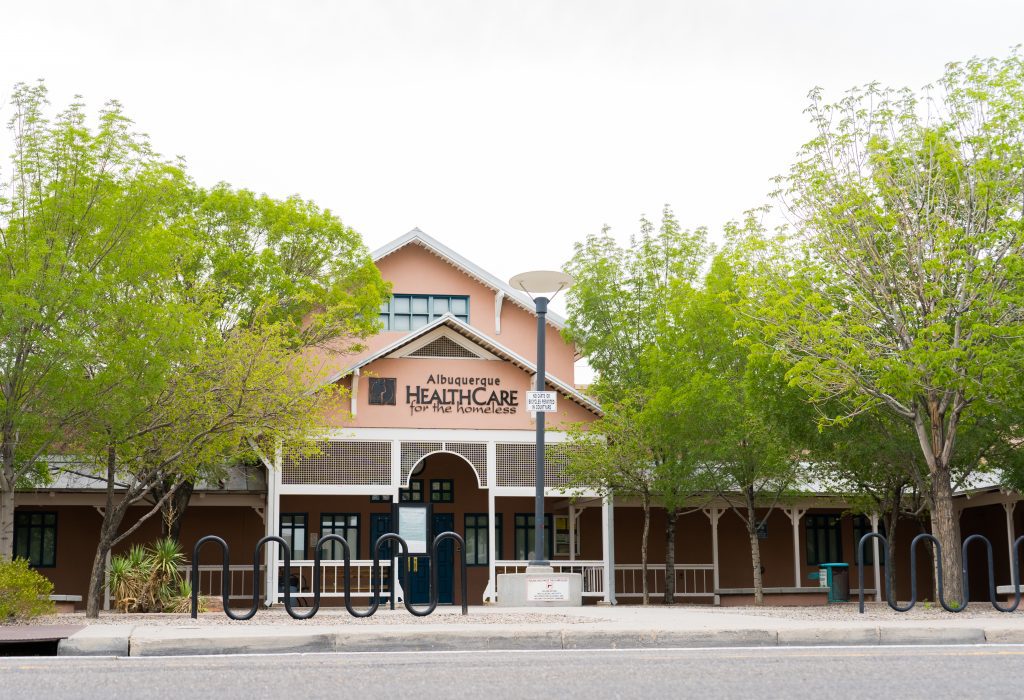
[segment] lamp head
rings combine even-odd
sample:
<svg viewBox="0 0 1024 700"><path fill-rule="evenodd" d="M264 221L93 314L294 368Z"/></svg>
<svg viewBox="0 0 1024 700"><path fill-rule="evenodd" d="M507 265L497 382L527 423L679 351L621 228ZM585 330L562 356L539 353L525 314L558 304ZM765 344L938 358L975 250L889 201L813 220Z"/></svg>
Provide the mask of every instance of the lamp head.
<svg viewBox="0 0 1024 700"><path fill-rule="evenodd" d="M553 295L571 286L574 281L573 277L561 271L546 271L541 270L521 273L516 275L510 279L509 284L515 289L523 291L533 296L540 295Z"/></svg>

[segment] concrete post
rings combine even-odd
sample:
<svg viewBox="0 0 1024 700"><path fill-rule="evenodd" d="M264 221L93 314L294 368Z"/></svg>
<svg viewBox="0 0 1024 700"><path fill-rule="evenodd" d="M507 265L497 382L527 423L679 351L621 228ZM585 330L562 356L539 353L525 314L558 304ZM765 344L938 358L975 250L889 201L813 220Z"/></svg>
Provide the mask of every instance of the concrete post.
<svg viewBox="0 0 1024 700"><path fill-rule="evenodd" d="M615 591L614 558L614 496L608 495L602 503L602 548L604 563L604 595L603 602L607 604L616 604Z"/></svg>
<svg viewBox="0 0 1024 700"><path fill-rule="evenodd" d="M882 598L880 564L880 544L878 538L872 538L873 545L874 567L875 602L881 602ZM869 516L873 534L879 533L879 514L873 513ZM855 542L855 547L859 544ZM886 562L887 567L890 562Z"/></svg>

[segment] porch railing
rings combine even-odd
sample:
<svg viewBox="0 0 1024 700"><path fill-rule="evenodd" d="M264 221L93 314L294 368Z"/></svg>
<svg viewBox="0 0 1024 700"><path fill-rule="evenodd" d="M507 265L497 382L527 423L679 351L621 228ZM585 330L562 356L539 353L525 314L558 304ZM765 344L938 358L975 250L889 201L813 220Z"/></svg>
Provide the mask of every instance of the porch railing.
<svg viewBox="0 0 1024 700"><path fill-rule="evenodd" d="M713 576L713 564L708 564L675 564L676 584L675 596L680 597L710 597L714 595ZM642 568L640 564L615 565L616 598L642 597L643 579ZM648 564L648 590L651 597L664 595L666 564Z"/></svg>
<svg viewBox="0 0 1024 700"><path fill-rule="evenodd" d="M252 576L253 572L252 565L230 565L229 570L229 599L251 599L253 590ZM218 564L212 565L199 565L198 570L199 582L198 589L200 595L220 597L222 589L222 567ZM191 583L191 566L178 566L178 572L187 582ZM260 566L260 576L264 575L265 567Z"/></svg>
<svg viewBox="0 0 1024 700"><path fill-rule="evenodd" d="M382 594L390 593L390 560L384 560L380 562L375 573L372 560L351 560L351 597L356 598L372 598L375 582L380 577ZM321 598L339 598L345 595L344 560L322 560L321 565ZM291 560L291 594L293 598L309 598L313 597L314 560ZM284 574L283 562L279 561L278 577L279 583L278 599L283 598Z"/></svg>
<svg viewBox="0 0 1024 700"><path fill-rule="evenodd" d="M577 560L573 561L551 561L550 563L555 573L578 573L582 575L583 597L602 597L604 593L604 580L603 575L605 564L602 560ZM499 560L495 562L496 574L506 574L525 573L528 562L520 560Z"/></svg>
<svg viewBox="0 0 1024 700"><path fill-rule="evenodd" d="M321 562L321 596L327 598L339 598L344 596L344 562L340 560L326 560ZM314 560L292 560L291 565L291 593L293 598L312 598ZM351 560L352 598L370 598L373 591L373 560ZM253 590L252 566L247 564L229 566L229 599L251 599ZM199 565L199 594L206 596L221 596L222 570L220 565ZM390 590L390 561L382 561L378 567L379 575L383 576L381 590L387 594ZM279 560L277 600L283 598L284 574L283 562ZM179 567L179 573L191 584L191 566ZM265 567L260 566L260 577L264 575Z"/></svg>

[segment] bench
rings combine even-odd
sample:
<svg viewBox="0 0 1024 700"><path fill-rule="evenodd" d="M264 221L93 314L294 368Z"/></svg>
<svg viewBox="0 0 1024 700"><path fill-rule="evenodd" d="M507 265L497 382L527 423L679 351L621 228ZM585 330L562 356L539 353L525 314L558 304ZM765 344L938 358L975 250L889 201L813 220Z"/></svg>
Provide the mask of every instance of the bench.
<svg viewBox="0 0 1024 700"><path fill-rule="evenodd" d="M70 613L75 612L77 603L82 603L82 595L72 595L54 594L47 598L55 604L55 609L57 613Z"/></svg>
<svg viewBox="0 0 1024 700"><path fill-rule="evenodd" d="M828 589L823 587L816 586L812 587L764 587L763 591L765 604L779 606L799 606L826 605L828 601ZM720 596L720 606L729 606L754 605L754 588L734 588L720 589L715 593Z"/></svg>
<svg viewBox="0 0 1024 700"><path fill-rule="evenodd" d="M1015 594L1015 589L1013 585L1002 585L997 587L996 591L998 596L1003 596L1004 598L1003 602L1012 602ZM1024 583L1018 584L1018 587L1024 593Z"/></svg>

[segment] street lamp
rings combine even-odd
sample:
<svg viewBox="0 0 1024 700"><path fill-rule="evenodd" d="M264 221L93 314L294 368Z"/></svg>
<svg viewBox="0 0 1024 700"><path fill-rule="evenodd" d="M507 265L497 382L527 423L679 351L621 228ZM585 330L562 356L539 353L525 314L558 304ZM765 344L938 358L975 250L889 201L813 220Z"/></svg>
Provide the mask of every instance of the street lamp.
<svg viewBox="0 0 1024 700"><path fill-rule="evenodd" d="M537 378L535 388L536 392L544 392L546 384L545 352L545 319L549 301L561 291L568 288L574 281L570 275L557 271L532 271L519 274L511 278L510 283L512 287L528 294L534 300L537 316ZM544 555L544 505L545 413L548 409L538 406L536 414L535 501L535 536L534 557L529 562L529 567L547 567L550 571L550 563Z"/></svg>

